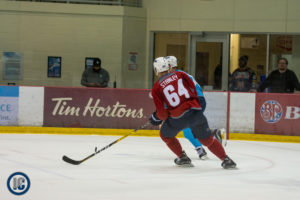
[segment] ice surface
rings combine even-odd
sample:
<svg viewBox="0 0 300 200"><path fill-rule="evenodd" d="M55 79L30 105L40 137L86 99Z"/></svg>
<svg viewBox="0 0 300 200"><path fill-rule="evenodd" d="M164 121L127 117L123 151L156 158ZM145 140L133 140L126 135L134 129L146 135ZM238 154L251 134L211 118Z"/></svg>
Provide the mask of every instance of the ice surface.
<svg viewBox="0 0 300 200"><path fill-rule="evenodd" d="M227 153L237 164L238 170L224 170L221 166L221 161L207 150L209 160L199 160L195 151L190 143L185 139L180 139L182 145L196 167L190 168L180 168L173 163L175 156L158 137L128 137L78 166L71 165L62 161L62 156L66 155L71 158L80 160L92 153L95 147L102 148L121 136L83 136L61 135L0 134L0 200L107 200L152 200L156 199L171 200L191 200L195 199L208 200L300 200L300 144L239 141L229 141L226 149ZM26 173L31 181L31 186L28 192L21 196L15 196L8 191L6 184L8 178L12 173L19 171Z"/></svg>

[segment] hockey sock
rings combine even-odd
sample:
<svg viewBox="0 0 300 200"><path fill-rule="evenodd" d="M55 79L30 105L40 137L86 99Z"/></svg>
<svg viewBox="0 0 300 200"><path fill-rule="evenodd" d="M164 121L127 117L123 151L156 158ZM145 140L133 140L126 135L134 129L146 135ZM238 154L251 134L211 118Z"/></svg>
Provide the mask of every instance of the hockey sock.
<svg viewBox="0 0 300 200"><path fill-rule="evenodd" d="M226 156L226 155L225 151L223 147L217 140L213 138L213 136L208 137L210 138L203 139L199 139L202 144L208 147L209 150L219 158L222 160L224 160Z"/></svg>
<svg viewBox="0 0 300 200"><path fill-rule="evenodd" d="M202 145L198 139L194 137L194 136L190 128L187 128L183 130L184 137L188 139L193 145L195 148L199 147L203 146Z"/></svg>
<svg viewBox="0 0 300 200"><path fill-rule="evenodd" d="M179 157L183 156L182 155L182 149L181 144L180 144L178 139L174 137L175 138L164 137L160 132L160 136L161 138L167 145L171 150L173 152Z"/></svg>

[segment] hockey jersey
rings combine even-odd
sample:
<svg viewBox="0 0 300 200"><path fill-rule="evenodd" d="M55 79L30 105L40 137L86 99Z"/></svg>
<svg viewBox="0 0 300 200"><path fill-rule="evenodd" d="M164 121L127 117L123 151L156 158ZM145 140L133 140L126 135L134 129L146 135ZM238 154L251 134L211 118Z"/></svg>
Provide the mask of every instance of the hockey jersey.
<svg viewBox="0 0 300 200"><path fill-rule="evenodd" d="M174 118L178 118L184 114L184 113L190 109L201 109L200 101L197 97L196 87L193 81L183 72L175 71L176 72L166 74L161 77L154 85L152 89L152 94L153 98L156 108L158 117L162 120L166 120L169 116Z"/></svg>
<svg viewBox="0 0 300 200"><path fill-rule="evenodd" d="M175 70L181 72L182 72L189 76L189 77L194 83L196 88L197 94L198 96L203 97L204 97L203 91L201 87L197 81L195 80L193 76L185 72L180 70Z"/></svg>

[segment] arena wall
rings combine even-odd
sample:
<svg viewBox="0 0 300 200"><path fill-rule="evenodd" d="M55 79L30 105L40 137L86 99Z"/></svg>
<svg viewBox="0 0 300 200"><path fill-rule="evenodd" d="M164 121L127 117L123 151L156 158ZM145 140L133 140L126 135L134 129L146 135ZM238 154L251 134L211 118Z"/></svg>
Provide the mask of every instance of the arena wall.
<svg viewBox="0 0 300 200"><path fill-rule="evenodd" d="M199 31L203 30L208 31L241 32L268 32L280 32L284 33L291 32L300 32L299 10L300 2L296 0L241 0L237 1L233 0L216 0L212 1L204 0L203 1L195 0L183 1L185 0L163 0L151 0L143 2L147 11L149 26L148 25L149 30L174 31Z"/></svg>
<svg viewBox="0 0 300 200"><path fill-rule="evenodd" d="M47 127L62 128L58 133L79 134L120 134L129 129L134 129L147 122L149 117L155 109L153 101L149 95L150 90L146 89L101 89L77 87L54 87L0 86L0 133L14 132L39 133L55 133L51 128L47 132ZM205 111L209 124L211 128L226 128L229 133L228 139L236 139L235 134L243 134L238 138L244 138L250 135L257 137L263 135L285 136L298 141L300 134L300 94L294 94L241 93L234 92L205 92L204 94L207 100L207 107ZM144 131L139 135L158 136L158 132L157 127L151 126Z"/></svg>
<svg viewBox="0 0 300 200"><path fill-rule="evenodd" d="M22 54L23 66L24 68L21 80L6 80L0 77L0 83L5 85L9 82L13 82L17 85L58 86L81 86L81 76L85 68L85 58L92 57L98 57L102 59L102 67L108 71L111 79L108 87L112 87L115 80L118 88L145 88L145 83L144 78L145 74L146 18L146 10L143 8L135 8L123 6L101 6L77 4L66 4L14 1L0 1L0 22L1 26L0 31L0 59L1 61L3 52L17 52ZM47 62L48 56L57 56L61 57L61 78L47 77ZM130 71L128 67L130 52L137 53L137 67ZM2 70L0 70L0 76L3 77Z"/></svg>

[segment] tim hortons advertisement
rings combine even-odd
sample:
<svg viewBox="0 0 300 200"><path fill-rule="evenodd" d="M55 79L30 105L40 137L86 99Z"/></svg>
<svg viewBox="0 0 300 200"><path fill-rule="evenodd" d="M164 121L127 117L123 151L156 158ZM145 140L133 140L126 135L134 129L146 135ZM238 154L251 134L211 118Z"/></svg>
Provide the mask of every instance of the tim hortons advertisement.
<svg viewBox="0 0 300 200"><path fill-rule="evenodd" d="M111 128L134 129L146 123L148 119L155 109L153 101L149 96L150 90L128 89L108 89L86 88L65 88L45 87L44 119L44 126L49 127L78 127L101 128ZM155 127L151 127L147 129L152 129Z"/></svg>
<svg viewBox="0 0 300 200"><path fill-rule="evenodd" d="M255 129L255 133L260 134L270 134L283 135L300 136L300 94L261 94L256 94Z"/></svg>

